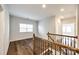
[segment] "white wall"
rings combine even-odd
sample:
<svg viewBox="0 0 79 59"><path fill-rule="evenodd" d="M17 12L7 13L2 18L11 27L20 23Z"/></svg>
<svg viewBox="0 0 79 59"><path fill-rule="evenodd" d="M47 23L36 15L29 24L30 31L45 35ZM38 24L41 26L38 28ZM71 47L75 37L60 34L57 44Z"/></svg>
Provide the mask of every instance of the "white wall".
<svg viewBox="0 0 79 59"><path fill-rule="evenodd" d="M79 36L79 4L77 5L76 6L76 35ZM78 49L79 47L79 39L78 37L77 44Z"/></svg>
<svg viewBox="0 0 79 59"><path fill-rule="evenodd" d="M9 38L9 14L6 10L5 13L5 18L4 16L5 20L5 35L4 39L5 43L5 55L7 53L10 41Z"/></svg>
<svg viewBox="0 0 79 59"><path fill-rule="evenodd" d="M48 32L53 33L55 33L55 17L53 15L52 17L48 17L39 21L38 24L38 28L39 36L43 38L47 39L47 34Z"/></svg>
<svg viewBox="0 0 79 59"><path fill-rule="evenodd" d="M74 16L72 17L66 18L61 20L61 27L62 29L62 25L65 24L74 24L75 28L74 29L74 35L76 35L76 17Z"/></svg>
<svg viewBox="0 0 79 59"><path fill-rule="evenodd" d="M0 48L0 54L7 54L8 49L9 45L9 41L10 43L9 38L9 14L5 8L5 7L6 6L2 5L3 10L0 12L0 46L1 50Z"/></svg>
<svg viewBox="0 0 79 59"><path fill-rule="evenodd" d="M37 36L37 31L38 33L37 28L37 21L33 21L33 20L26 19L19 17L14 16L10 16L10 41L22 40L23 39L32 38L33 37L33 33L24 32L26 33L19 32L19 25L20 23L29 24L33 24L33 28L34 26L33 31Z"/></svg>
<svg viewBox="0 0 79 59"><path fill-rule="evenodd" d="M71 17L70 17L62 19L59 17L57 17L55 18L56 22L55 20L56 24L55 22L56 26L56 33L58 34L62 34L62 25L65 24L69 24L74 23L75 29L74 28L75 31L74 32L76 36L76 18L77 17L73 16Z"/></svg>
<svg viewBox="0 0 79 59"><path fill-rule="evenodd" d="M60 16L56 16L55 19L55 23L56 27L55 25L56 30L56 34L61 34L61 28L62 30L61 25L61 20Z"/></svg>
<svg viewBox="0 0 79 59"><path fill-rule="evenodd" d="M4 35L4 24L3 15L3 11L1 11L0 14L0 54L3 54L3 50L4 46L3 47Z"/></svg>

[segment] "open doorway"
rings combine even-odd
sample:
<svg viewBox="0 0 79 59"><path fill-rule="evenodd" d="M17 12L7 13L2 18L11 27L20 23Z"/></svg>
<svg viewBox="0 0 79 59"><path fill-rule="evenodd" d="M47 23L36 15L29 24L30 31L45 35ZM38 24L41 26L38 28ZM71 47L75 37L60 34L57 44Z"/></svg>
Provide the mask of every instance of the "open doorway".
<svg viewBox="0 0 79 59"><path fill-rule="evenodd" d="M74 36L75 34L75 24L74 23L70 23L68 24L62 24L62 33L63 35L67 35Z"/></svg>

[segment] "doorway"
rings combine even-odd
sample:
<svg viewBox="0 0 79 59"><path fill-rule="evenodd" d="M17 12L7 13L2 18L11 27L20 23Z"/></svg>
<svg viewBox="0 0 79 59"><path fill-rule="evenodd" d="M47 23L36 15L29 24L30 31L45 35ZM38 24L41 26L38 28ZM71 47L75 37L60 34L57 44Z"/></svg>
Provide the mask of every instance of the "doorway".
<svg viewBox="0 0 79 59"><path fill-rule="evenodd" d="M62 24L62 34L65 35L74 36L75 34L75 24L73 23L69 23L71 24Z"/></svg>
<svg viewBox="0 0 79 59"><path fill-rule="evenodd" d="M62 24L62 33L63 35L74 36L75 34L75 24L74 23L71 23L67 24ZM65 44L66 41L66 45L71 45L71 38L67 38L67 36L65 41L65 38L63 38L63 42L62 40L63 44ZM72 45L74 41L74 40L73 38L72 41Z"/></svg>

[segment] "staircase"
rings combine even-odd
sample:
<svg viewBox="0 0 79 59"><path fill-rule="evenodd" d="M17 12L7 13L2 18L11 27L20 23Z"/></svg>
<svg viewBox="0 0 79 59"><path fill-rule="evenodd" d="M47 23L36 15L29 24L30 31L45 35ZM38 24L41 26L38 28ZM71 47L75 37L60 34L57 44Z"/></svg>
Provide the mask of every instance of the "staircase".
<svg viewBox="0 0 79 59"><path fill-rule="evenodd" d="M48 40L40 38L35 36L35 34L33 34L33 54L36 55L75 55L79 54L79 49L77 47L77 42L76 44L77 40L77 37L73 36L62 35L58 34L53 34L48 32L47 34L48 38Z"/></svg>

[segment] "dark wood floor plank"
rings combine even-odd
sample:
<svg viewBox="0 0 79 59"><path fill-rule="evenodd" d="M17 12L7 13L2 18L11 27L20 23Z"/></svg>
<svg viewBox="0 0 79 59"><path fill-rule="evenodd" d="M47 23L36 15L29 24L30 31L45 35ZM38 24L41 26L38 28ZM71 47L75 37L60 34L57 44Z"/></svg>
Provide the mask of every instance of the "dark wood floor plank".
<svg viewBox="0 0 79 59"><path fill-rule="evenodd" d="M16 46L14 42L11 42L9 47L8 52L7 54L10 55L17 55L17 51Z"/></svg>

